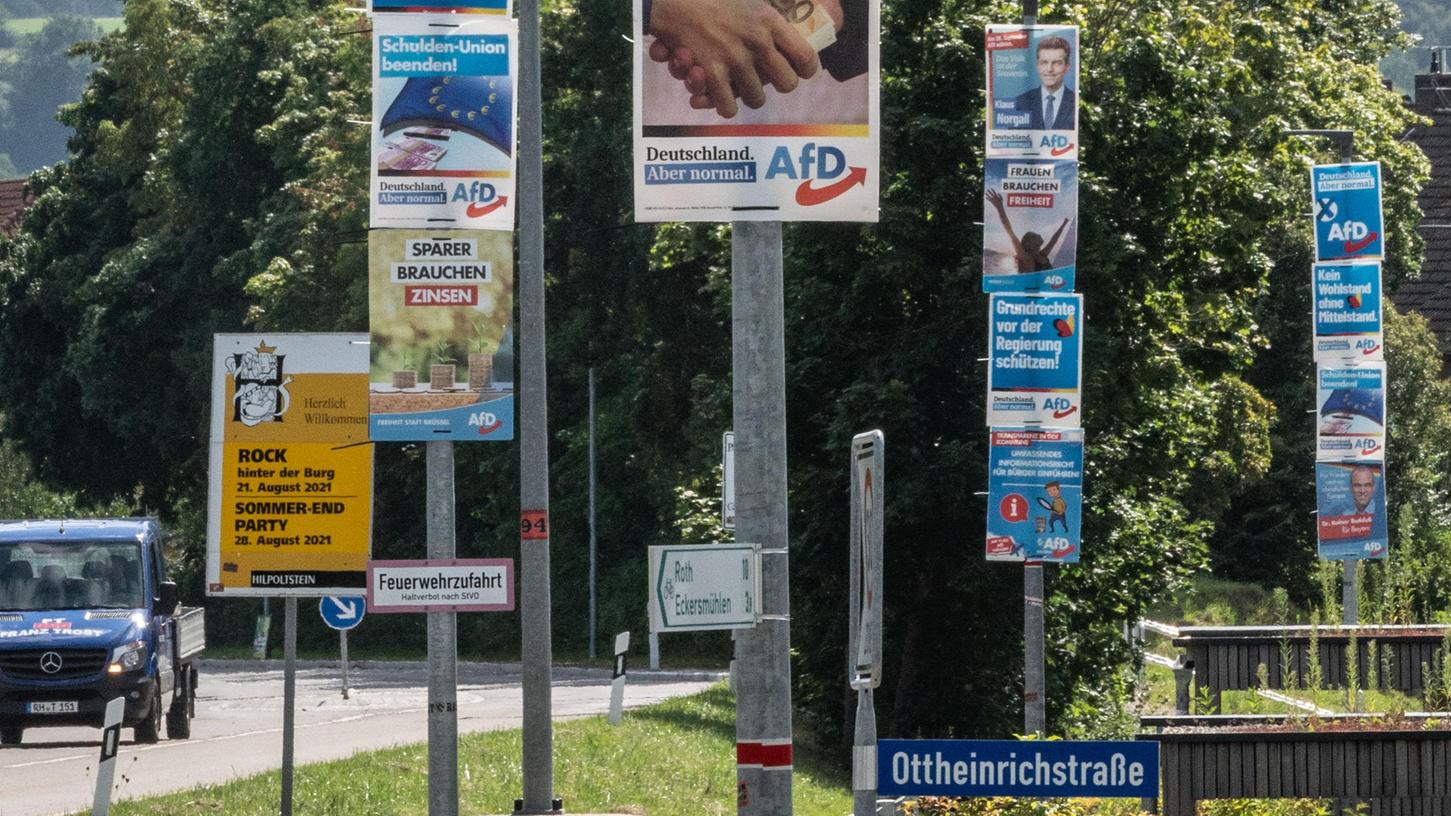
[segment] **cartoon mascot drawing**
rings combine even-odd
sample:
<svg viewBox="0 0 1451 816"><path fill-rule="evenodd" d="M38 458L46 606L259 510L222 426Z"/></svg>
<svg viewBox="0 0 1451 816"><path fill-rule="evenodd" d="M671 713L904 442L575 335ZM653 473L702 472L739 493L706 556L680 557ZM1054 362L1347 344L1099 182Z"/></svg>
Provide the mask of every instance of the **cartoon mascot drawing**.
<svg viewBox="0 0 1451 816"><path fill-rule="evenodd" d="M290 405L290 396L286 387L292 380L283 374L284 355L276 354L277 347L269 346L263 340L255 350L232 355L226 361L226 368L234 377L233 420L250 427L266 422L281 422Z"/></svg>

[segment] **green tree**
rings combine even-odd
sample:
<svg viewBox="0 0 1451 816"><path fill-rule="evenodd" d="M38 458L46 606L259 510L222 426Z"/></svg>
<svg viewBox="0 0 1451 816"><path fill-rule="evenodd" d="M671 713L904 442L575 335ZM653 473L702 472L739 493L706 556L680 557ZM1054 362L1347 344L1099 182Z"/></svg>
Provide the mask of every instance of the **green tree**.
<svg viewBox="0 0 1451 816"><path fill-rule="evenodd" d="M152 507L199 492L203 484L211 335L268 315L243 289L253 278L287 263L295 269L299 292L310 285L355 297L320 329L361 328L360 277L318 280L312 276L309 251L337 255L343 248L332 220L349 218L360 229L362 202L335 206L341 194L358 194L357 127L345 123L365 105L367 39L357 35L360 20L333 4L312 14L313 3L176 4L159 0L137 0L126 5L126 28L84 49L100 66L81 102L63 116L76 133L71 161L37 175L25 234L8 250L3 274L8 319L0 336L1 398L15 403L10 430L53 480L99 497L138 489ZM337 156L354 146L352 177L335 175ZM307 214L315 206L326 218Z"/></svg>
<svg viewBox="0 0 1451 816"><path fill-rule="evenodd" d="M1451 381L1444 376L1439 348L1427 321L1418 314L1400 315L1386 300L1385 343L1389 384L1386 484L1391 549L1386 561L1367 565L1365 594L1370 598L1364 619L1389 623L1426 623L1451 617Z"/></svg>
<svg viewBox="0 0 1451 816"><path fill-rule="evenodd" d="M1247 513L1242 504L1282 472L1270 452L1302 450L1287 418L1310 379L1303 299L1309 272L1306 165L1322 148L1285 137L1288 127L1351 127L1386 168L1390 281L1415 272L1415 189L1426 171L1415 150L1396 141L1409 119L1375 77L1395 11L1385 0L1088 0L1042 13L1084 25L1080 266L1089 319L1084 327L1089 479L1082 563L1050 575L1050 713L1082 732L1083 705L1065 714L1067 699L1111 702L1123 690L1116 669L1133 661L1118 626L1204 565L1210 537ZM361 19L324 0L130 0L124 29L86 51L99 65L80 104L66 113L75 158L36 177L37 202L18 241L0 245L0 407L11 414L8 432L50 481L96 495L130 494L198 521L203 487L208 338L212 331L363 328L366 132L368 54ZM883 734L1008 733L1020 722L1019 569L982 560L986 448L982 408L986 299L980 291L982 101L984 26L1016 18L1016 7L982 0L902 0L883 9L883 211L880 225L800 224L786 228L789 461L797 699L808 723L839 737L848 705L844 680L847 443L854 433L879 426L887 436L887 678L879 696ZM698 496L716 493L720 434L731 422L728 229L714 225L633 225L629 205L629 49L598 47L632 28L625 5L607 0L557 0L546 5L544 60L554 574L558 643L579 647L584 633L586 369L598 370L602 632L643 625L644 546L701 534ZM517 553L515 446L459 446L460 552ZM379 445L375 553L416 552L423 500L417 446ZM490 616L475 641L511 649L518 638L511 618ZM687 648L724 650L726 639L707 634Z"/></svg>

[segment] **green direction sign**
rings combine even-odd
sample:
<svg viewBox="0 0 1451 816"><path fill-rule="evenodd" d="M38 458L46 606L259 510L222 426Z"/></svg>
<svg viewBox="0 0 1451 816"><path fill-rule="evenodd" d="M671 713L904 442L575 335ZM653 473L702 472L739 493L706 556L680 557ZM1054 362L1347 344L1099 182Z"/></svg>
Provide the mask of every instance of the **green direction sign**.
<svg viewBox="0 0 1451 816"><path fill-rule="evenodd" d="M710 544L694 546L653 546L649 548L651 587L651 632L657 632L734 629L754 627L760 618L760 546L752 544Z"/></svg>

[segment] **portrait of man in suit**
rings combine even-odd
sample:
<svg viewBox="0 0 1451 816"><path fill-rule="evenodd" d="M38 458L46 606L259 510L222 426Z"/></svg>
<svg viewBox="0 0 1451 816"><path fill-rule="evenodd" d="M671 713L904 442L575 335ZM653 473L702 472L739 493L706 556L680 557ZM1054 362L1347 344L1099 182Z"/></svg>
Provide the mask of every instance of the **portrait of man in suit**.
<svg viewBox="0 0 1451 816"><path fill-rule="evenodd" d="M1048 36L1038 41L1036 48L1036 68L1040 82L1039 86L1032 88L1016 97L1017 111L1028 114L1028 123L1024 127L1031 130L1071 130L1075 128L1076 97L1074 89L1066 86L1063 81L1071 72L1072 46L1061 36Z"/></svg>

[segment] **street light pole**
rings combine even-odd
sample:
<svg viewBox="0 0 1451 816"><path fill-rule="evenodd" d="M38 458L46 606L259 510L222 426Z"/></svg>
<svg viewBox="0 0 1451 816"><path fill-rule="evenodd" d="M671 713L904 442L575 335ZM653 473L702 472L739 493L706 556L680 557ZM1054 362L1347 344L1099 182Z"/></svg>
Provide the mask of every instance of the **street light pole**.
<svg viewBox="0 0 1451 816"><path fill-rule="evenodd" d="M1357 585L1358 559L1348 558L1342 561L1343 576L1342 587L1342 624L1349 626L1358 624L1358 594ZM1285 131L1286 135L1304 137L1322 138L1332 141L1338 148L1341 162L1347 164L1353 161L1354 143L1354 131L1345 129L1294 129Z"/></svg>
<svg viewBox="0 0 1451 816"><path fill-rule="evenodd" d="M542 123L539 0L521 0L518 7L520 28L520 78L518 168L520 346L519 415L521 470L521 551L520 600L522 641L523 748L522 753L523 796L515 810L527 814L552 814L560 809L552 791L552 657L547 392L546 384L544 250L542 160Z"/></svg>

